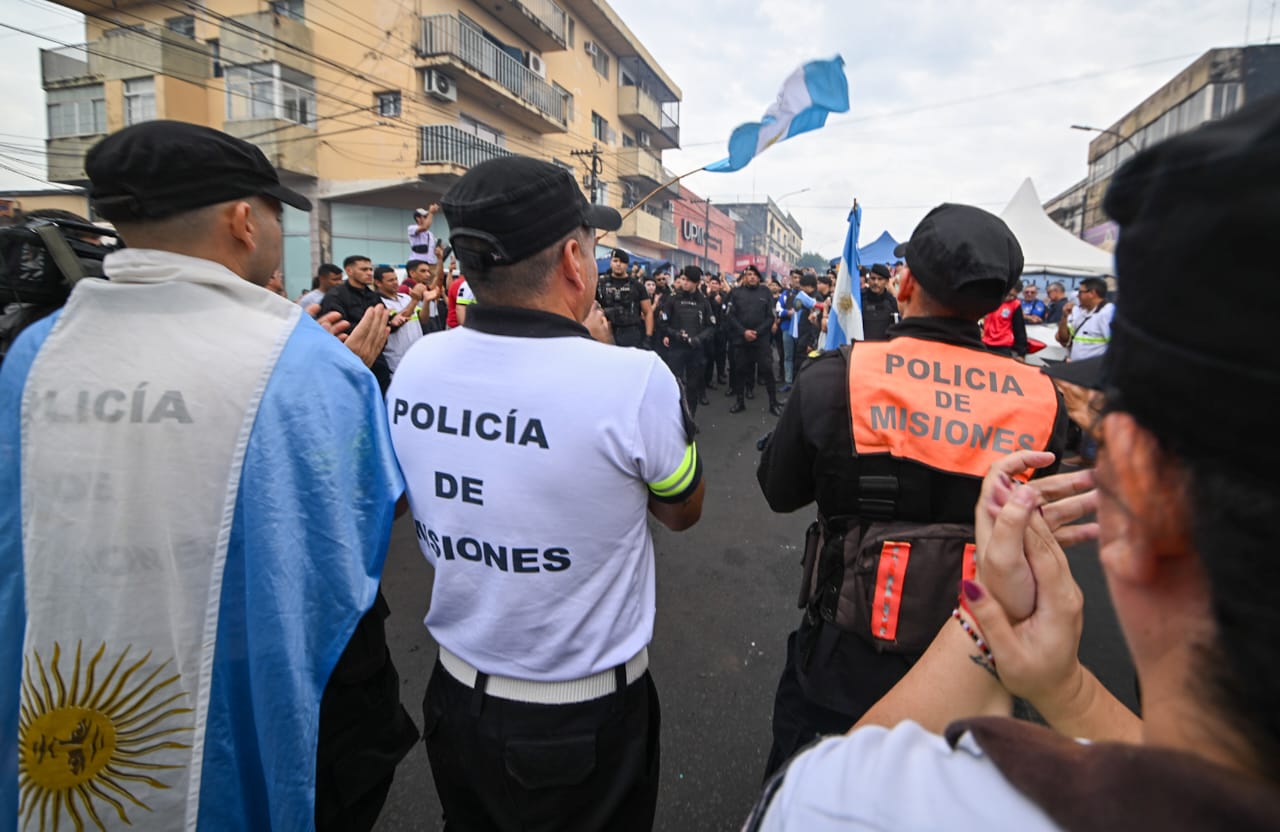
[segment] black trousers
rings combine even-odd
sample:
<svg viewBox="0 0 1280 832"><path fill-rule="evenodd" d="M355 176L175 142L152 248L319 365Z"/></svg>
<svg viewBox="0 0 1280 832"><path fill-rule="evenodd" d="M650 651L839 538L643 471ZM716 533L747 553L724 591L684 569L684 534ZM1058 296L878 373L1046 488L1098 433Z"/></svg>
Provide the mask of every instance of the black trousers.
<svg viewBox="0 0 1280 832"><path fill-rule="evenodd" d="M535 705L490 697L457 681L437 662L424 699L424 737L433 777L444 811L446 830L584 830L650 830L653 824L659 780L660 709L657 694L649 672L621 691L592 701L568 705Z"/></svg>
<svg viewBox="0 0 1280 832"><path fill-rule="evenodd" d="M645 333L644 325L634 326L618 327L613 330L614 340L616 345L626 347L641 347Z"/></svg>
<svg viewBox="0 0 1280 832"><path fill-rule="evenodd" d="M815 633L803 622L801 628L788 636L786 662L776 691L772 721L773 739L764 777L765 781L793 756L821 736L845 733L908 672L915 658L878 651L857 635L839 631L832 625L819 625L824 631ZM808 667L801 666L801 642L811 637L815 640ZM815 686L822 690L805 690Z"/></svg>
<svg viewBox="0 0 1280 832"><path fill-rule="evenodd" d="M704 383L709 384L712 380L714 371L716 377L725 378L727 345L727 338L724 332L717 330L713 338L707 339L705 352L706 358L704 373Z"/></svg>
<svg viewBox="0 0 1280 832"><path fill-rule="evenodd" d="M685 398L691 414L695 413L705 386L704 372L707 366L702 346L693 346L677 345L673 343L666 351L663 357L672 373L681 384L684 390Z"/></svg>
<svg viewBox="0 0 1280 832"><path fill-rule="evenodd" d="M734 354L732 382L734 394L741 399L747 386L753 386L758 373L760 379L766 387L771 404L777 400L773 370L772 343L766 331L754 341L748 342L744 340L733 345Z"/></svg>

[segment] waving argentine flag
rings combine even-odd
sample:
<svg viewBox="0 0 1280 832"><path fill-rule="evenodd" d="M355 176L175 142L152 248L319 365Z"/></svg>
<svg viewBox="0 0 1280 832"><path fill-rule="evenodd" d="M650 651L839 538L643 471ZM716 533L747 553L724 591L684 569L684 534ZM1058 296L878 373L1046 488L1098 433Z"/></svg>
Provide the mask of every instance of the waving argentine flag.
<svg viewBox="0 0 1280 832"><path fill-rule="evenodd" d="M813 61L805 64L789 76L773 104L769 107L761 121L741 125L733 131L729 141L729 157L704 167L711 172L733 172L745 167L755 156L776 143L824 126L828 113L849 111L849 93L843 58L837 55L834 59Z"/></svg>
<svg viewBox="0 0 1280 832"><path fill-rule="evenodd" d="M858 244L862 208L855 202L849 216L849 227L843 252L840 262L836 284L833 290L832 309L828 322L826 349L835 349L854 340L862 340L864 336L861 303L860 285L856 276L860 263Z"/></svg>

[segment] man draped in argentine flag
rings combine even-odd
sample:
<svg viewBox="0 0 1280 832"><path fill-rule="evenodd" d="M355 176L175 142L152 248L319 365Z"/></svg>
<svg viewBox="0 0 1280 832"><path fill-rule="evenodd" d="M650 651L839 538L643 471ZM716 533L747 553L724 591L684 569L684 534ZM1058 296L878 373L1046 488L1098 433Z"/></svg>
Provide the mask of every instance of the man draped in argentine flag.
<svg viewBox="0 0 1280 832"><path fill-rule="evenodd" d="M849 227L839 267L837 279L832 295L832 308L828 320L828 329L825 349L833 349L864 337L860 285L856 276L860 265L858 246L862 208L856 202L849 215Z"/></svg>
<svg viewBox="0 0 1280 832"><path fill-rule="evenodd" d="M729 141L729 157L704 167L710 172L732 172L742 169L757 155L772 145L800 134L818 129L825 125L828 113L849 111L849 90L842 57L838 56L831 59L807 62L787 78L776 100L766 111L761 121L743 124L734 130Z"/></svg>
<svg viewBox="0 0 1280 832"><path fill-rule="evenodd" d="M377 592L395 503L403 489L376 380L355 355L287 300L261 288L280 261L282 202L309 211L310 202L282 185L257 147L205 127L154 120L107 137L85 156L94 207L133 246L106 256L106 280L81 279L65 308L24 331L0 367L0 830L76 828L155 830L306 830L316 828L319 802L328 828L368 829L382 804L392 768L417 739L399 702L395 668L386 662ZM354 677L391 686L391 699L379 701L383 688L359 687L365 706L348 709ZM335 783L332 762L316 763L338 747L349 775ZM378 643L366 654L362 634L374 616ZM381 670L355 672L351 655Z"/></svg>

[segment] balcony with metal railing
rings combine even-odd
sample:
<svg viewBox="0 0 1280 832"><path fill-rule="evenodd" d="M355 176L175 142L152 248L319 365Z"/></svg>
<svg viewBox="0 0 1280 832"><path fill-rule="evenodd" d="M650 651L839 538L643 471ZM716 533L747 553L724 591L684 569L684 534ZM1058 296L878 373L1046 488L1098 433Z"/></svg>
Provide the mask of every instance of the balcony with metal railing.
<svg viewBox="0 0 1280 832"><path fill-rule="evenodd" d="M510 151L451 125L428 125L420 127L420 153L419 164L451 166L464 171L491 159L512 155Z"/></svg>
<svg viewBox="0 0 1280 832"><path fill-rule="evenodd" d="M492 5L486 5L486 9L492 9L494 15L514 32L541 51L558 51L567 48L567 17L565 11L552 0L496 0Z"/></svg>
<svg viewBox="0 0 1280 832"><path fill-rule="evenodd" d="M666 185L664 192L668 198L678 197L678 184L668 184L674 178L673 174L662 165L658 157L648 149L637 147L621 148L617 154L617 165L619 178L633 181L646 194L656 188Z"/></svg>
<svg viewBox="0 0 1280 832"><path fill-rule="evenodd" d="M677 117L668 112L667 108L655 98L647 93L639 86L621 86L619 90L618 108L620 120L638 131L642 131L647 135L652 146L659 149L671 149L679 147L679 126ZM674 102L672 106L678 107L678 102Z"/></svg>
<svg viewBox="0 0 1280 832"><path fill-rule="evenodd" d="M473 96L488 106L494 106L494 95L517 106L500 106L503 113L539 133L567 132L568 93L554 87L507 52L493 44L477 26L450 15L433 15L422 18L422 35L419 50L422 67L443 71L456 83L459 93Z"/></svg>

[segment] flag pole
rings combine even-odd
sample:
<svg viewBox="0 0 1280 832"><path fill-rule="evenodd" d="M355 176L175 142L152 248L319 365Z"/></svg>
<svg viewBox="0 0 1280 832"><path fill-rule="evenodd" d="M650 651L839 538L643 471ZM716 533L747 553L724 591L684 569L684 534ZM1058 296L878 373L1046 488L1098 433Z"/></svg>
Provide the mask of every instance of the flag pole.
<svg viewBox="0 0 1280 832"><path fill-rule="evenodd" d="M652 191L623 214L622 219L624 220L641 207L652 198L660 192L679 182L683 179L705 169L705 165L681 175L675 177Z"/></svg>

